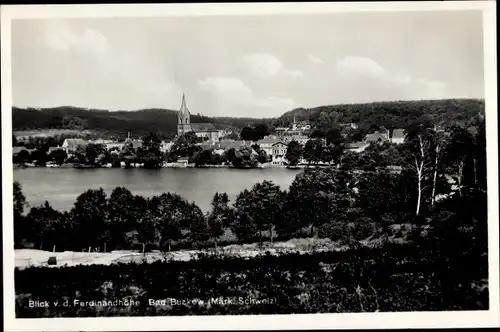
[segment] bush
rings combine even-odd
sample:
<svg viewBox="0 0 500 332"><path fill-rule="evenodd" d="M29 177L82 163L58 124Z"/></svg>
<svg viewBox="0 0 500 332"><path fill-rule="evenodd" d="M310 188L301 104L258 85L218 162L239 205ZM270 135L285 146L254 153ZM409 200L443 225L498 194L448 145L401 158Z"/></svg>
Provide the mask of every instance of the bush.
<svg viewBox="0 0 500 332"><path fill-rule="evenodd" d="M128 264L81 266L56 268L34 267L15 271L16 295L16 314L17 318L42 317L143 316L174 315L255 314L268 314L401 311L487 310L489 306L487 286L480 280L487 279L487 270L478 267L487 263L487 257L478 258L461 254L459 263L453 263L441 253L414 245L389 244L379 249L362 248L344 252L320 252L304 254L294 253L280 256L264 255L249 259L229 257L220 259L211 255L200 255L199 260ZM42 299L49 301L60 301L64 299L86 301L128 299L141 302L138 306L118 307L109 306L99 307L58 306L47 309L29 307L29 300ZM238 305L206 305L209 299L218 297L260 300L270 299L269 303ZM169 299L202 299L205 304L154 307L149 305L149 299ZM358 296L357 286L362 297Z"/></svg>

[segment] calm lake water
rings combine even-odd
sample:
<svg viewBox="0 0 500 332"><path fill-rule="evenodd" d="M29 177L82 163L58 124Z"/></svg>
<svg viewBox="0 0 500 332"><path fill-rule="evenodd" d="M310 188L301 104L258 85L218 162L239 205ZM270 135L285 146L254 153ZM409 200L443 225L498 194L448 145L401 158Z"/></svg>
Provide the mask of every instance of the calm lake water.
<svg viewBox="0 0 500 332"><path fill-rule="evenodd" d="M284 189L288 189L294 178L302 170L292 170L281 168L255 169L245 169L209 168L205 169L187 168L164 168L155 170L141 169L85 169L63 168L26 168L22 169L14 169L14 180L20 182L23 192L31 206L43 204L46 200L55 208L61 210L69 210L73 205L78 195L89 189L97 189L102 187L109 196L114 187L121 186L126 187L134 194L138 194L149 197L167 192L171 192L179 194L189 201L193 201L204 211L209 211L211 201L215 192L226 192L232 202L241 191L246 188L250 189L255 183L265 180L270 180Z"/></svg>

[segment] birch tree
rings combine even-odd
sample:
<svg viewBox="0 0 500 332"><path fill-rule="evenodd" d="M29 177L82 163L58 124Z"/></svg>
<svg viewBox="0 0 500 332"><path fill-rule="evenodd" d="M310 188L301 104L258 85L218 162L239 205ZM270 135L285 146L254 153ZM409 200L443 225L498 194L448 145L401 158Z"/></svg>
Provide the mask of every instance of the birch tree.
<svg viewBox="0 0 500 332"><path fill-rule="evenodd" d="M419 216L421 212L422 204L424 200L424 193L428 186L426 181L432 170L432 163L430 159L430 155L431 141L428 129L421 126L414 128L410 128L407 133L408 141L406 145L406 158L404 165L409 170L415 175L416 185L416 199L415 216Z"/></svg>
<svg viewBox="0 0 500 332"><path fill-rule="evenodd" d="M433 155L432 157L433 161L433 172L432 183L431 202L431 206L434 207L436 200L436 191L438 176L438 174L441 168L440 164L442 161L442 153L444 142L445 144L444 138L444 134L440 127L441 126L435 126L432 131L432 141L433 149L432 147Z"/></svg>
<svg viewBox="0 0 500 332"><path fill-rule="evenodd" d="M459 195L462 196L462 193L466 164L474 145L474 138L470 132L465 127L459 126L452 126L450 130L450 137L445 148L447 167L455 176Z"/></svg>

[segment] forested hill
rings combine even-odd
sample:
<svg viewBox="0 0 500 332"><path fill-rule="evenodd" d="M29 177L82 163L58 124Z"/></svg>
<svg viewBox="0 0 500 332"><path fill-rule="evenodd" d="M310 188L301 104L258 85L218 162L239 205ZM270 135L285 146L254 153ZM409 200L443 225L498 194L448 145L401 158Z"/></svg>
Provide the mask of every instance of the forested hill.
<svg viewBox="0 0 500 332"><path fill-rule="evenodd" d="M286 125L293 122L293 116L298 121L308 121L314 127L321 127L327 125L347 123L357 123L360 128L367 129L383 126L389 129L394 128L406 129L410 124L430 122L434 124L448 125L455 123L468 123L480 115L484 116L484 99L444 99L442 100L402 101L380 102L357 104L347 104L327 106L322 106L311 108L299 108L285 113L275 121L275 125Z"/></svg>
<svg viewBox="0 0 500 332"><path fill-rule="evenodd" d="M277 126L291 124L295 115L297 121L307 120L313 127L324 128L343 123L357 123L360 128L367 130L382 126L389 128L407 128L411 123L425 122L440 123L445 125L455 123L467 123L475 118L480 114L484 115L484 100L478 99L449 99L442 100L378 102L361 104L348 104L295 109L284 114L276 119L264 119L221 117L212 118L193 114L191 118L192 123L203 122L213 122L218 129L227 128L240 129L250 124L264 123ZM177 130L177 111L165 109L148 109L133 111L114 111L91 109L65 106L61 107L40 109L13 107L13 130L44 129L64 128L64 119L70 117L77 117L82 119L87 129L105 131L111 133L124 133L129 132L134 135L142 135L152 131L160 131L166 134L174 134Z"/></svg>
<svg viewBox="0 0 500 332"><path fill-rule="evenodd" d="M177 132L177 119L178 111L165 109L146 109L134 111L113 111L81 108L68 106L61 107L36 109L32 108L23 108L13 107L12 117L13 125L13 130L44 129L49 129L64 128L64 117L77 117L85 121L85 129L105 131L111 133L124 133L129 132L134 135L142 135L146 133L160 131L166 134L172 134ZM260 119L223 117L217 118L213 118L192 114L191 119L192 123L203 122L213 122L218 129L227 128L236 128L240 129L250 123L260 122Z"/></svg>

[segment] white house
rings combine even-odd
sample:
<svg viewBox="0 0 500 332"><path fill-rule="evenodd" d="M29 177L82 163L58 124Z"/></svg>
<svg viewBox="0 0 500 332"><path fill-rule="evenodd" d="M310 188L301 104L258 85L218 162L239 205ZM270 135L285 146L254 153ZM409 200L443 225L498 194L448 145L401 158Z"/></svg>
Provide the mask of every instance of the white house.
<svg viewBox="0 0 500 332"><path fill-rule="evenodd" d="M166 153L169 152L174 144L173 142L162 141L160 145L160 150L162 153Z"/></svg>
<svg viewBox="0 0 500 332"><path fill-rule="evenodd" d="M273 154L273 145L281 141L281 140L274 136L268 136L256 142L262 150L264 150L268 156L272 156Z"/></svg>
<svg viewBox="0 0 500 332"><path fill-rule="evenodd" d="M84 146L84 147L88 145L88 142L80 138L71 138L69 139L65 139L62 145L62 149L66 152L68 156L73 154L80 146Z"/></svg>
<svg viewBox="0 0 500 332"><path fill-rule="evenodd" d="M287 163L286 156L287 148L287 144L283 142L279 141L272 145L272 164L275 165L284 165Z"/></svg>

